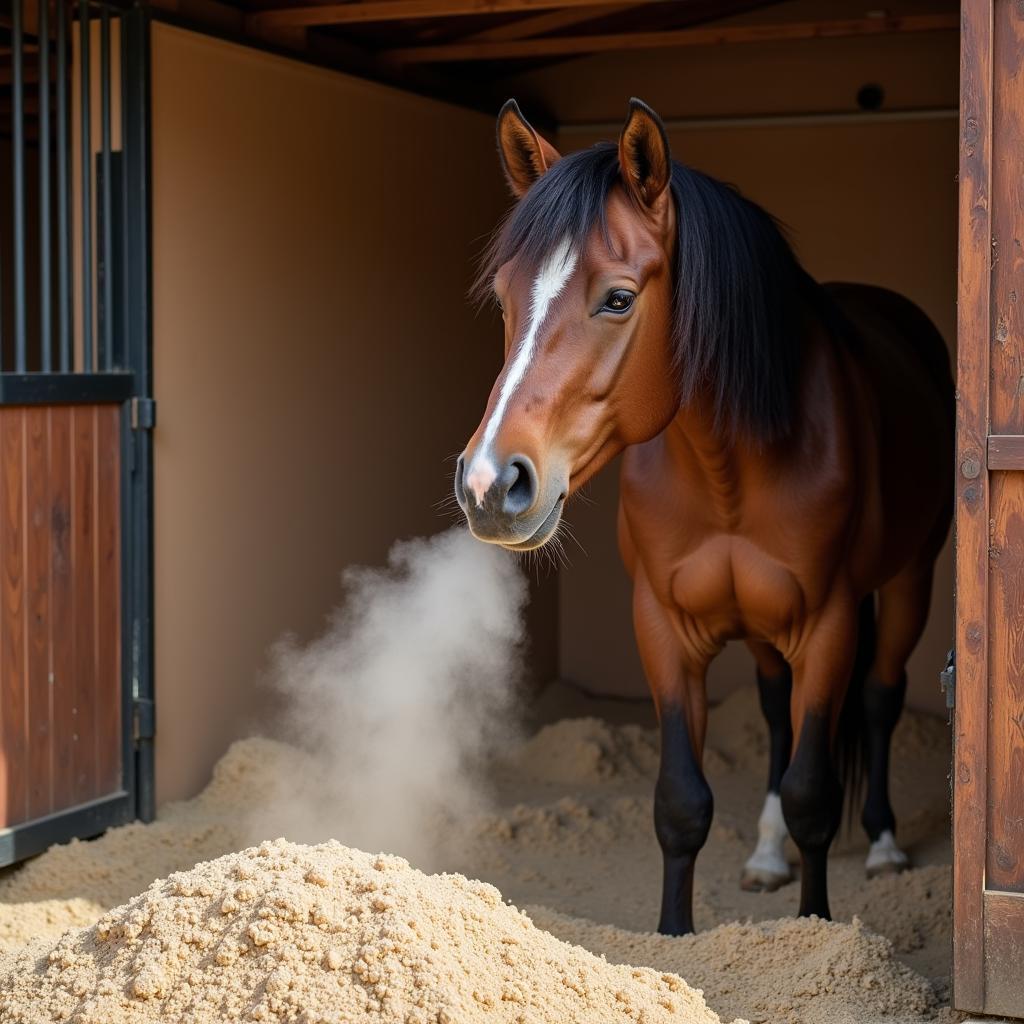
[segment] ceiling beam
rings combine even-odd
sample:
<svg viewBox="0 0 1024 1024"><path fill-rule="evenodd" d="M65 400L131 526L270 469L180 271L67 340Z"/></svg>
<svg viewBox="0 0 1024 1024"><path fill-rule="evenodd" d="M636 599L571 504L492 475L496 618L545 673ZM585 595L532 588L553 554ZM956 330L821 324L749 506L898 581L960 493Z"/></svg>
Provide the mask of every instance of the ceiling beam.
<svg viewBox="0 0 1024 1024"><path fill-rule="evenodd" d="M463 43L494 42L520 40L556 31L602 17L618 14L643 4L646 0L635 0L635 2L553 10L533 16L523 18L462 37L457 41Z"/></svg>
<svg viewBox="0 0 1024 1024"><path fill-rule="evenodd" d="M753 43L952 30L959 29L959 16L954 12L896 17L885 17L691 28L678 30L572 36L490 42L462 42L395 49L381 52L380 57L400 64L478 61L563 56L602 52L663 48Z"/></svg>
<svg viewBox="0 0 1024 1024"><path fill-rule="evenodd" d="M244 22L242 12L229 4L214 0L148 0L151 6L180 18L223 31L239 33L243 30Z"/></svg>
<svg viewBox="0 0 1024 1024"><path fill-rule="evenodd" d="M358 0L348 3L330 3L314 6L278 8L253 12L246 16L246 26L304 26L358 24L401 20L510 13L561 9L594 7L594 0ZM666 0L646 0L646 2L666 2Z"/></svg>

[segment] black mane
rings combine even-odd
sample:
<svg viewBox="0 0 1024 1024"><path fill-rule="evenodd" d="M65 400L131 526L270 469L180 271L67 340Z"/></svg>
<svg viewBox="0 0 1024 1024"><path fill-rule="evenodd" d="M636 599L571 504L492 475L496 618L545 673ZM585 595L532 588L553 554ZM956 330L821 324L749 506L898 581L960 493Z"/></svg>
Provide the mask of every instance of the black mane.
<svg viewBox="0 0 1024 1024"><path fill-rule="evenodd" d="M717 429L732 434L742 432L766 442L789 434L795 413L806 305L820 308L826 301L824 291L805 273L774 218L734 188L674 162L671 184L678 225L674 296L673 337L678 377L683 403L706 387L712 397ZM495 270L511 259L528 268L537 266L564 238L581 247L595 225L600 225L607 241L606 204L612 188L620 181L617 148L609 142L564 157L542 176L510 213L488 248L474 289L479 298L488 293Z"/></svg>

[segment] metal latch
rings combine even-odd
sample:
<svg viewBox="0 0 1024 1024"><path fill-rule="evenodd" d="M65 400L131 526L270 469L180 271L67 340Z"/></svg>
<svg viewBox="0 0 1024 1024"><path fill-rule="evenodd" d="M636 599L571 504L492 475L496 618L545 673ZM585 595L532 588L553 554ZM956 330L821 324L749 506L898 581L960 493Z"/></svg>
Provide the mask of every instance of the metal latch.
<svg viewBox="0 0 1024 1024"><path fill-rule="evenodd" d="M155 399L143 397L132 397L131 402L131 428L136 429L145 429L150 430L155 427L156 419L156 403Z"/></svg>
<svg viewBox="0 0 1024 1024"><path fill-rule="evenodd" d="M133 730L135 740L153 738L155 734L155 705L153 700L144 698L135 698L134 703L134 726Z"/></svg>
<svg viewBox="0 0 1024 1024"><path fill-rule="evenodd" d="M946 708L952 713L955 706L955 649L950 649L948 653L945 667L940 673L940 685L945 695Z"/></svg>

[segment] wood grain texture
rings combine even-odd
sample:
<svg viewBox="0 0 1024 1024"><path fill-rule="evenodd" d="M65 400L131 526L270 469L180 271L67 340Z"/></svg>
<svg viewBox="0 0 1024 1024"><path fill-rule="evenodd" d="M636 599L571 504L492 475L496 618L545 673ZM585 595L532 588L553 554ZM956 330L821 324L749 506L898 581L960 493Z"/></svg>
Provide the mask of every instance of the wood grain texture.
<svg viewBox="0 0 1024 1024"><path fill-rule="evenodd" d="M107 404L90 406L0 406L0 827L17 825L115 792L121 788L122 758L120 444L120 406Z"/></svg>
<svg viewBox="0 0 1024 1024"><path fill-rule="evenodd" d="M267 27L324 25L385 22L398 20L539 11L594 6L594 0L363 0L358 3L327 3L304 7L283 7L263 10L249 14L244 21L247 29ZM664 0L645 0L645 2L664 2Z"/></svg>
<svg viewBox="0 0 1024 1024"><path fill-rule="evenodd" d="M814 39L955 30L958 23L956 14L924 14L880 18L824 19L815 21L767 23L759 25L729 25L658 31L561 36L509 41L454 43L397 48L380 52L381 58L396 64L410 64L524 59L634 50L728 45ZM288 12L296 15L324 8L297 8Z"/></svg>
<svg viewBox="0 0 1024 1024"><path fill-rule="evenodd" d="M1024 152L1024 88L1019 75L1024 62L1024 6L1005 0L995 5L993 28L993 69L991 195L991 304L989 329L991 341L991 394L990 433L1024 434L1024 244L1024 172L1021 165Z"/></svg>
<svg viewBox="0 0 1024 1024"><path fill-rule="evenodd" d="M73 735L74 794L77 803L91 800L97 793L96 689L97 661L96 556L97 544L95 517L96 462L95 455L95 408L80 405L72 409L72 584L75 608L74 636L75 640L73 718L75 727Z"/></svg>
<svg viewBox="0 0 1024 1024"><path fill-rule="evenodd" d="M990 201L992 66L992 0L964 0L961 9L961 93L959 159L958 367L957 386L956 607L957 695L954 732L953 797L954 864L953 869L953 1004L961 1010L983 1011L985 986L984 975L983 895L986 836L986 756L988 713L988 548L989 488L986 461L989 395L989 278L991 254ZM976 463L982 471L970 478L960 467Z"/></svg>
<svg viewBox="0 0 1024 1024"><path fill-rule="evenodd" d="M120 579L121 575L120 540L120 432L119 409L113 405L97 408L96 481L97 575L97 788L100 795L115 791L121 785L121 634Z"/></svg>
<svg viewBox="0 0 1024 1024"><path fill-rule="evenodd" d="M987 892L984 899L985 935L986 956L985 961L985 978L986 1010L987 1014L1017 1017L1024 1016L1024 983L1022 979L1022 966L1024 962L1024 896Z"/></svg>
<svg viewBox="0 0 1024 1024"><path fill-rule="evenodd" d="M49 459L49 410L44 407L30 407L25 410L25 466L26 574L28 723L28 783L27 818L32 819L47 814L53 809L52 736L52 692L50 682L51 623L50 618L50 570L51 540L48 510L50 482Z"/></svg>
<svg viewBox="0 0 1024 1024"><path fill-rule="evenodd" d="M49 460L51 470L49 523L51 543L51 607L52 641L51 662L53 677L53 769L54 809L74 805L74 753L76 726L74 713L75 619L71 531L72 515L72 409L66 405L50 408Z"/></svg>
<svg viewBox="0 0 1024 1024"><path fill-rule="evenodd" d="M4 416L0 434L0 551L3 555L0 573L0 676L2 680L2 729L0 735L6 772L4 791L4 820L8 823L17 823L26 819L28 783L27 745L28 703L26 667L24 492L24 414L20 409L13 415Z"/></svg>
<svg viewBox="0 0 1024 1024"><path fill-rule="evenodd" d="M630 9L638 3L588 6L581 8L559 9L505 23L459 38L460 43L498 42L524 39L559 30Z"/></svg>
<svg viewBox="0 0 1024 1024"><path fill-rule="evenodd" d="M989 679L989 701L987 785L988 826L985 889L1024 893L1024 615L1020 614L1024 606L1024 475L1014 472L992 473L991 488Z"/></svg>
<svg viewBox="0 0 1024 1024"><path fill-rule="evenodd" d="M988 436L988 470L1024 470L1024 435L1006 434L996 434Z"/></svg>

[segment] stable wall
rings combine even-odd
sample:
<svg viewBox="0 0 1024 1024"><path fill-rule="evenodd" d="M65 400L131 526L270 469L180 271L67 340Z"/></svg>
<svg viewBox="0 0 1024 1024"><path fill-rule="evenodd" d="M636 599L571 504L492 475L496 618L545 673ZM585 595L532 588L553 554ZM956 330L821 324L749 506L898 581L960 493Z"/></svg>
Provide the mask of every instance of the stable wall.
<svg viewBox="0 0 1024 1024"><path fill-rule="evenodd" d="M956 195L958 51L956 32L910 36L806 41L604 55L568 62L509 81L508 94L518 97L526 115L564 126L555 142L564 153L616 135L631 94L645 98L664 118L734 117L856 110L855 98L861 85L877 82L886 90L885 109L936 109L948 111L934 119L692 127L670 131L672 154L690 165L732 183L785 222L804 265L820 280L854 280L884 285L911 297L931 316L952 347L955 336L956 258ZM568 516L584 550L571 552L571 565L560 573L560 675L598 693L640 697L647 691L632 635L630 587L615 546L617 462L588 486L593 503L571 502ZM951 545L947 544L938 566L930 622L909 667L909 702L919 707L944 713L937 677L953 638ZM753 664L742 645L732 643L713 666L709 685L713 699L753 680ZM779 19L801 17L801 4L772 7ZM763 22L766 11L745 16Z"/></svg>
<svg viewBox="0 0 1024 1024"><path fill-rule="evenodd" d="M492 119L167 26L153 26L153 225L154 375L158 412L155 446L155 579L158 797L162 800L194 793L230 740L246 732L260 713L259 677L267 666L267 648L287 630L306 638L318 631L340 594L339 575L348 564L380 563L396 538L437 532L450 522L435 504L449 493L452 459L476 426L501 359L500 323L474 314L465 297L476 253L507 203L494 152ZM534 668L541 677L554 675L555 589L535 602Z"/></svg>

